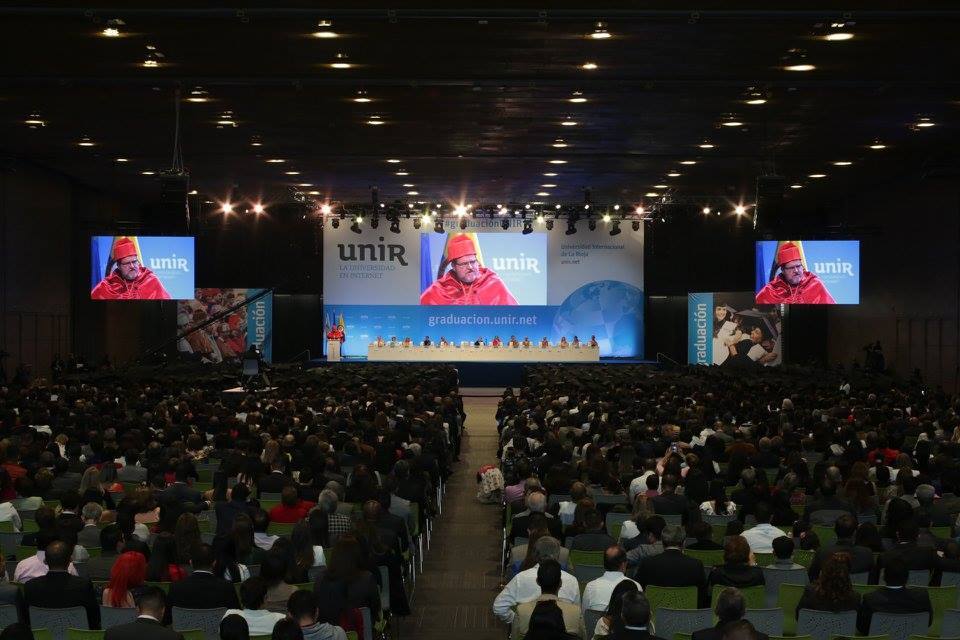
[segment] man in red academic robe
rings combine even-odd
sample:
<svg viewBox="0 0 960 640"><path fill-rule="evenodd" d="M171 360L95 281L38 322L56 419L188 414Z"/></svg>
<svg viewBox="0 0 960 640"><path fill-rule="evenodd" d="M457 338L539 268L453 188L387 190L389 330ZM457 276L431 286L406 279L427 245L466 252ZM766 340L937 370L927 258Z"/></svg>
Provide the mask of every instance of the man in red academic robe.
<svg viewBox="0 0 960 640"><path fill-rule="evenodd" d="M490 269L480 266L473 241L468 235L460 234L450 239L447 249L447 256L451 269L424 291L420 298L420 305L517 305L518 303L501 279Z"/></svg>
<svg viewBox="0 0 960 640"><path fill-rule="evenodd" d="M815 274L805 270L799 247L788 241L779 247L776 259L780 272L773 280L765 285L757 294L755 300L757 304L837 304L820 278Z"/></svg>
<svg viewBox="0 0 960 640"><path fill-rule="evenodd" d="M142 300L171 299L169 295L156 275L148 268L142 265L134 242L128 238L123 238L115 243L112 257L116 265L113 271L97 284L91 292L91 300Z"/></svg>

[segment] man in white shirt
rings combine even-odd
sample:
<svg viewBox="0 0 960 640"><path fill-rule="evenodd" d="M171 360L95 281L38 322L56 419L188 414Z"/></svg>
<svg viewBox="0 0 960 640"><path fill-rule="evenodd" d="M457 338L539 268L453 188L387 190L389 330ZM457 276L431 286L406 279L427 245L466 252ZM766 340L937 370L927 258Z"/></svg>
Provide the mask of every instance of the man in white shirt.
<svg viewBox="0 0 960 640"><path fill-rule="evenodd" d="M520 603L535 600L541 596L541 589L537 581L537 574L540 561L547 559L558 560L561 546L557 539L547 536L537 540L534 547L534 555L538 563L531 568L516 574L495 599L493 605L493 612L496 617L507 624L511 624L516 616L511 607ZM557 595L558 599L567 601L579 605L581 600L580 595L579 583L574 576L566 572L562 572L560 589Z"/></svg>
<svg viewBox="0 0 960 640"><path fill-rule="evenodd" d="M751 552L756 553L773 553L773 548L772 544L774 539L784 536L784 532L779 528L774 526L769 523L771 515L769 507L763 502L757 504L754 510L754 514L756 521L756 525L741 534L746 539L750 546Z"/></svg>
<svg viewBox="0 0 960 640"><path fill-rule="evenodd" d="M561 501L559 504L558 516L561 522L565 526L573 525L575 510L579 501L587 497L588 493L586 485L580 481L572 483L570 491L570 501Z"/></svg>
<svg viewBox="0 0 960 640"><path fill-rule="evenodd" d="M641 585L625 576L627 561L626 552L618 544L607 548L604 553L604 565L605 573L587 584L583 593L581 607L584 613L589 610L600 611L606 611L612 593L617 584L626 579L637 584L638 590L642 591Z"/></svg>
<svg viewBox="0 0 960 640"><path fill-rule="evenodd" d="M631 481L629 488L629 494L631 505L635 503L636 496L640 493L646 492L647 488L646 481L649 476L656 473L655 467L651 466L648 460L648 464L644 472L639 476Z"/></svg>

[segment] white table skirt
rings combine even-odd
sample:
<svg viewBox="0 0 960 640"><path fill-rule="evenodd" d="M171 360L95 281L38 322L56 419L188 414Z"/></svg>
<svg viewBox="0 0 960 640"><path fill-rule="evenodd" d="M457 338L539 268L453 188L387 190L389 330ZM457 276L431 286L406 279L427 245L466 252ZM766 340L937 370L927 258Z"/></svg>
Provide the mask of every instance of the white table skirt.
<svg viewBox="0 0 960 640"><path fill-rule="evenodd" d="M418 346L386 346L380 347L372 343L368 347L368 361L413 361L436 362L464 361L489 362L599 362L599 348L587 346L562 348L555 346L544 348L537 346L512 348L514 347L432 346L428 347Z"/></svg>

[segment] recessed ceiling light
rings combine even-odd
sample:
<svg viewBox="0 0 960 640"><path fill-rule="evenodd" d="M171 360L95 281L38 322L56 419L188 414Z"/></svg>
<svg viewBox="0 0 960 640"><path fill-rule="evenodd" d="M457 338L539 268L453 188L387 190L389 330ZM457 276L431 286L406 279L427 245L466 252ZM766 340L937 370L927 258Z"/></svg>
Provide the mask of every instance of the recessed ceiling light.
<svg viewBox="0 0 960 640"><path fill-rule="evenodd" d="M595 40L599 40L608 39L613 36L607 31L606 27L607 25L603 22L598 22L595 24L595 28L592 33L588 34L588 37Z"/></svg>
<svg viewBox="0 0 960 640"><path fill-rule="evenodd" d="M844 32L840 31L827 34L821 37L823 40L833 42L846 41L850 40L854 38L854 34L850 32Z"/></svg>
<svg viewBox="0 0 960 640"><path fill-rule="evenodd" d="M749 105L761 105L765 104L768 100L761 98L755 98L747 100L744 102Z"/></svg>
<svg viewBox="0 0 960 640"><path fill-rule="evenodd" d="M399 171L395 172L395 175L400 176L405 176L409 175L409 172L405 171Z"/></svg>
<svg viewBox="0 0 960 640"><path fill-rule="evenodd" d="M566 143L561 139L557 139L552 145L552 147L557 148L565 148L569 145Z"/></svg>
<svg viewBox="0 0 960 640"><path fill-rule="evenodd" d="M799 64L793 64L784 66L783 69L787 71L798 72L805 72L812 71L816 69L815 65L805 63Z"/></svg>
<svg viewBox="0 0 960 640"><path fill-rule="evenodd" d="M734 212L738 215L744 215L746 211L746 207L742 206L744 205L739 205L735 206Z"/></svg>
<svg viewBox="0 0 960 640"><path fill-rule="evenodd" d="M261 214L265 212L265 207L260 203L255 203L252 209L254 213L259 214Z"/></svg>
<svg viewBox="0 0 960 640"><path fill-rule="evenodd" d="M292 176L300 175L301 172L299 171L284 171L285 175Z"/></svg>
<svg viewBox="0 0 960 640"><path fill-rule="evenodd" d="M315 191L310 191L309 190L308 195L312 195L317 196L315 195L320 195L320 193L321 192L313 190Z"/></svg>
<svg viewBox="0 0 960 640"><path fill-rule="evenodd" d="M279 164L284 163L287 161L285 159L277 158L271 158L266 160L267 163L274 164Z"/></svg>
<svg viewBox="0 0 960 640"><path fill-rule="evenodd" d="M402 186L406 188L411 188L415 186L415 184L413 183L404 183Z"/></svg>
<svg viewBox="0 0 960 640"><path fill-rule="evenodd" d="M317 26L319 30L312 34L314 37L322 39L330 39L339 37L339 34L331 30L333 23L329 20L320 20Z"/></svg>
<svg viewBox="0 0 960 640"><path fill-rule="evenodd" d="M587 102L587 98L580 96L576 96L569 98L569 102L574 103L583 103Z"/></svg>
<svg viewBox="0 0 960 640"><path fill-rule="evenodd" d="M554 164L557 165L562 164L566 164L567 162L566 160L556 159L548 161L550 164Z"/></svg>
<svg viewBox="0 0 960 640"><path fill-rule="evenodd" d="M878 141L873 144L869 145L869 148L873 150L882 150L887 148L887 145L883 144Z"/></svg>
<svg viewBox="0 0 960 640"><path fill-rule="evenodd" d="M357 96L352 99L353 102L358 103L370 103L372 100L368 97L364 91L358 91Z"/></svg>
<svg viewBox="0 0 960 640"><path fill-rule="evenodd" d="M704 149L712 149L716 146L715 145L706 141L698 145L699 148Z"/></svg>
<svg viewBox="0 0 960 640"><path fill-rule="evenodd" d="M697 164L697 160L685 160L680 162L681 165L693 165Z"/></svg>
<svg viewBox="0 0 960 640"><path fill-rule="evenodd" d="M852 165L852 161L835 161L831 163L836 166L848 166Z"/></svg>
<svg viewBox="0 0 960 640"><path fill-rule="evenodd" d="M553 188L557 186L556 184L552 183L545 183L541 185L541 186L545 188Z"/></svg>
<svg viewBox="0 0 960 640"><path fill-rule="evenodd" d="M592 62L587 62L581 65L581 69L586 70L594 70L598 69L598 65L596 63Z"/></svg>
<svg viewBox="0 0 960 640"><path fill-rule="evenodd" d="M744 122L734 119L726 120L720 123L722 126L731 127L739 127L744 125Z"/></svg>
<svg viewBox="0 0 960 640"><path fill-rule="evenodd" d="M329 64L328 66L334 69L350 69L353 65L347 61L348 56L343 53L339 53L335 55L336 61Z"/></svg>
<svg viewBox="0 0 960 640"><path fill-rule="evenodd" d="M542 174L545 176L548 177L554 177L558 175L557 173L553 172L547 172Z"/></svg>
<svg viewBox="0 0 960 640"><path fill-rule="evenodd" d="M92 147L96 145L88 136L83 136L77 143L78 146L85 147Z"/></svg>
<svg viewBox="0 0 960 640"><path fill-rule="evenodd" d="M390 158L392 159L388 159L385 161L392 164L396 164L401 162L401 160L400 159Z"/></svg>
<svg viewBox="0 0 960 640"><path fill-rule="evenodd" d="M682 175L681 173L677 172L671 172L667 174L667 176L672 178L679 177Z"/></svg>
<svg viewBox="0 0 960 640"><path fill-rule="evenodd" d="M151 57L149 57L142 61L142 66L145 68L157 68L160 66L159 61Z"/></svg>
<svg viewBox="0 0 960 640"><path fill-rule="evenodd" d="M792 189L801 189L805 186L801 184L793 184L789 186Z"/></svg>
<svg viewBox="0 0 960 640"><path fill-rule="evenodd" d="M141 172L141 175L148 176L156 175L154 171L146 170Z"/></svg>
<svg viewBox="0 0 960 640"><path fill-rule="evenodd" d="M550 196L550 194L549 192L541 191L535 194L536 196L545 197Z"/></svg>
<svg viewBox="0 0 960 640"><path fill-rule="evenodd" d="M563 126L577 126L579 122L572 120L568 119L561 122L562 127Z"/></svg>
<svg viewBox="0 0 960 640"><path fill-rule="evenodd" d="M813 179L819 179L827 177L827 174L819 173L813 173L815 174L810 174L806 177Z"/></svg>
<svg viewBox="0 0 960 640"><path fill-rule="evenodd" d="M297 183L296 187L311 187L314 185L311 183Z"/></svg>
<svg viewBox="0 0 960 640"><path fill-rule="evenodd" d="M198 195L198 190L194 189L190 191L189 190L188 195Z"/></svg>
<svg viewBox="0 0 960 640"><path fill-rule="evenodd" d="M659 193L655 192L647 192L646 194L645 192L645 197L658 197L659 195Z"/></svg>
<svg viewBox="0 0 960 640"><path fill-rule="evenodd" d="M46 122L39 113L33 112L24 120L24 124L28 126L29 128L34 129L45 127Z"/></svg>
<svg viewBox="0 0 960 640"><path fill-rule="evenodd" d="M226 126L236 127L236 122L232 120L217 120L215 123L221 127Z"/></svg>
<svg viewBox="0 0 960 640"><path fill-rule="evenodd" d="M129 161L129 159L124 157L117 157L119 158L115 158L115 162L122 163L130 162Z"/></svg>
<svg viewBox="0 0 960 640"><path fill-rule="evenodd" d="M378 116L371 116L366 122L366 124L376 126L385 124L385 121Z"/></svg>
<svg viewBox="0 0 960 640"><path fill-rule="evenodd" d="M914 126L920 128L927 128L935 126L936 122L935 124L929 117L920 117Z"/></svg>
<svg viewBox="0 0 960 640"><path fill-rule="evenodd" d="M257 135L251 137L250 144L251 146L258 147L262 146L262 140L259 135L258 137Z"/></svg>
<svg viewBox="0 0 960 640"><path fill-rule="evenodd" d="M417 191L409 191L408 190L407 195L414 196L419 195L419 192Z"/></svg>
<svg viewBox="0 0 960 640"><path fill-rule="evenodd" d="M669 187L669 185L661 184L657 184L659 185L654 185L654 188L659 189L668 189Z"/></svg>

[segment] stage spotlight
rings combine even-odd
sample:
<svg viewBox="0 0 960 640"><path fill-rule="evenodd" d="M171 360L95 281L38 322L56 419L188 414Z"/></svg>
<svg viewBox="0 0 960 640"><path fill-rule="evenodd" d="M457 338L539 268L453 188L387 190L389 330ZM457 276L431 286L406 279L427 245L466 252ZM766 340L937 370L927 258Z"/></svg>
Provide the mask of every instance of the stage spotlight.
<svg viewBox="0 0 960 640"><path fill-rule="evenodd" d="M588 229L591 231L595 231L596 229L597 224L595 219L590 219L588 222Z"/></svg>
<svg viewBox="0 0 960 640"><path fill-rule="evenodd" d="M546 224L546 230L548 231L552 231L554 226L554 222L552 219L548 219L545 224Z"/></svg>
<svg viewBox="0 0 960 640"><path fill-rule="evenodd" d="M421 218L419 217L414 217L413 220L413 228L418 231L421 227Z"/></svg>
<svg viewBox="0 0 960 640"><path fill-rule="evenodd" d="M464 231L467 227L467 221L464 217L459 220L459 228Z"/></svg>
<svg viewBox="0 0 960 640"><path fill-rule="evenodd" d="M609 233L611 236L615 236L621 233L620 225L620 221L614 221L612 225L612 228Z"/></svg>
<svg viewBox="0 0 960 640"><path fill-rule="evenodd" d="M437 233L444 233L444 227L442 219L438 218L435 223L434 230Z"/></svg>
<svg viewBox="0 0 960 640"><path fill-rule="evenodd" d="M510 225L509 220L505 219L504 219L502 220L501 221L501 227L504 231L508 230Z"/></svg>
<svg viewBox="0 0 960 640"><path fill-rule="evenodd" d="M332 207L328 204L324 204L320 206L320 211L322 215L329 215L332 211Z"/></svg>
<svg viewBox="0 0 960 640"><path fill-rule="evenodd" d="M532 233L533 230L531 221L525 219L523 227L522 234L526 235Z"/></svg>
<svg viewBox="0 0 960 640"><path fill-rule="evenodd" d="M338 229L340 225L340 222L338 218L332 218L331 220L331 224L333 229Z"/></svg>
<svg viewBox="0 0 960 640"><path fill-rule="evenodd" d="M577 231L576 226L574 220L569 220L567 224L567 228L564 235L574 235Z"/></svg>
<svg viewBox="0 0 960 640"><path fill-rule="evenodd" d="M391 232L396 234L400 233L400 225L399 220L393 220L395 221L391 222L390 229Z"/></svg>

